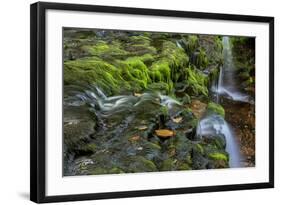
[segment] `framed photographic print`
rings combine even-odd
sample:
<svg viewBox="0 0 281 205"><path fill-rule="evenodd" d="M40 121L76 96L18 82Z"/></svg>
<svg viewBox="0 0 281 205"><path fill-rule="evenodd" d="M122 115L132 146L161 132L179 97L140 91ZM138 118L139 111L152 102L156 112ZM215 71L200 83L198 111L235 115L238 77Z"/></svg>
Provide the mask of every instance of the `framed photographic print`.
<svg viewBox="0 0 281 205"><path fill-rule="evenodd" d="M274 17L268 17L164 10L39 2L31 5L31 186L31 200L37 203L144 196L266 188L273 188L274 182Z"/></svg>

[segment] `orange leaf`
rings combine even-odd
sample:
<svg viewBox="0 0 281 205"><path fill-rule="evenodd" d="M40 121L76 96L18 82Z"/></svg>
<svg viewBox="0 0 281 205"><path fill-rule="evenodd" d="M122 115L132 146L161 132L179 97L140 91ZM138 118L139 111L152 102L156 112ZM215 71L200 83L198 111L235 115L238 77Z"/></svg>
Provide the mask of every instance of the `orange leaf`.
<svg viewBox="0 0 281 205"><path fill-rule="evenodd" d="M175 132L171 130L165 129L158 129L160 130L155 130L155 132L158 137L165 138L171 137L175 135Z"/></svg>
<svg viewBox="0 0 281 205"><path fill-rule="evenodd" d="M140 140L140 136L138 135L134 135L136 136L132 136L129 140L129 141L134 142Z"/></svg>

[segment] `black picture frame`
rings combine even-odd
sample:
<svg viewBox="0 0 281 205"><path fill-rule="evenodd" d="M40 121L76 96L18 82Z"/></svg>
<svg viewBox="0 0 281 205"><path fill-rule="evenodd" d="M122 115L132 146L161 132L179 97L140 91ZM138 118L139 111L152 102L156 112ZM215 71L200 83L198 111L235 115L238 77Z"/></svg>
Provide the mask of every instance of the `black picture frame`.
<svg viewBox="0 0 281 205"><path fill-rule="evenodd" d="M31 5L30 10L30 103L30 194L30 200L39 203L84 200L91 200L115 198L132 197L163 195L221 191L269 188L274 188L274 18L261 16L236 15L212 13L192 12L182 11L119 7L73 4L39 2ZM116 13L136 15L144 15L202 19L226 20L231 21L261 22L269 24L269 109L269 182L232 185L209 186L186 188L173 188L167 189L132 191L101 193L95 193L53 196L46 196L46 164L45 166L46 136L45 118L46 114L46 82L45 78L46 70L45 65L46 61L45 57L46 19L46 12L48 9L59 10L110 13Z"/></svg>

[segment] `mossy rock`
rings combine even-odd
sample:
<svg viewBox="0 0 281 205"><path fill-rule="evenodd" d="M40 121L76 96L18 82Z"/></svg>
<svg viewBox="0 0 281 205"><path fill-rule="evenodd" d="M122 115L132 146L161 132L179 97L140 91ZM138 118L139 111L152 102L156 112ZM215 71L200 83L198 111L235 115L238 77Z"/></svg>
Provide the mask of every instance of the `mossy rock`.
<svg viewBox="0 0 281 205"><path fill-rule="evenodd" d="M126 51L122 49L121 44L120 42L114 41L109 44L107 42L103 41L99 41L94 45L86 45L82 47L85 51L89 53L93 56L97 56L102 58L115 57L123 57L128 56L129 53Z"/></svg>
<svg viewBox="0 0 281 205"><path fill-rule="evenodd" d="M194 53L194 64L197 68L202 69L206 68L209 62L207 57L206 52L204 49L200 48L199 51Z"/></svg>
<svg viewBox="0 0 281 205"><path fill-rule="evenodd" d="M176 165L174 159L169 158L169 159L164 160L162 163L160 170L163 171L171 171L176 169Z"/></svg>
<svg viewBox="0 0 281 205"><path fill-rule="evenodd" d="M185 94L182 98L181 100L182 104L190 104L191 102L191 97L187 94Z"/></svg>
<svg viewBox="0 0 281 205"><path fill-rule="evenodd" d="M186 39L185 47L187 52L190 54L192 54L199 46L199 40L197 35L188 35Z"/></svg>
<svg viewBox="0 0 281 205"><path fill-rule="evenodd" d="M92 171L89 172L89 175L97 175L108 174L108 170L104 168L98 167L95 168L90 170Z"/></svg>
<svg viewBox="0 0 281 205"><path fill-rule="evenodd" d="M120 174L125 172L121 169L117 167L115 167L111 169L108 171L108 174Z"/></svg>
<svg viewBox="0 0 281 205"><path fill-rule="evenodd" d="M129 158L128 161L129 165L128 163L127 171L125 172L131 172L135 173L140 172L152 172L157 171L157 168L153 161L149 160L142 156L133 156Z"/></svg>
<svg viewBox="0 0 281 205"><path fill-rule="evenodd" d="M177 170L191 170L192 169L188 163L180 163L177 168Z"/></svg>
<svg viewBox="0 0 281 205"><path fill-rule="evenodd" d="M225 117L225 113L224 108L220 105L216 103L212 102L209 102L207 108L207 113L212 114L217 114L223 117Z"/></svg>
<svg viewBox="0 0 281 205"><path fill-rule="evenodd" d="M226 147L226 141L225 136L214 136L213 139L213 141L215 145L218 149L225 149Z"/></svg>
<svg viewBox="0 0 281 205"><path fill-rule="evenodd" d="M128 86L124 80L121 76L121 71L114 66L100 59L96 58L88 58L84 59L81 59L73 61L68 61L64 63L64 85L75 84L79 85L84 83L92 84L96 85L102 89L108 94L112 94L120 92L121 87L125 86L126 87Z"/></svg>
<svg viewBox="0 0 281 205"><path fill-rule="evenodd" d="M208 89L207 87L208 83L208 79L204 74L199 71L198 72L195 68L189 67L187 69L186 67L187 76L188 74L187 81L188 85L191 87L192 93L187 93L190 95L194 95L196 96L201 95L208 96Z"/></svg>
<svg viewBox="0 0 281 205"><path fill-rule="evenodd" d="M227 153L223 152L213 152L208 154L208 158L211 160L209 164L209 168L228 168L229 166L229 158Z"/></svg>
<svg viewBox="0 0 281 205"><path fill-rule="evenodd" d="M87 143L87 140L89 140L91 134L92 134L95 132L94 127L95 123L90 121L88 122L81 122L70 124L68 124L64 125L64 139L65 151L68 153L74 153L81 152L79 151L81 147L84 149ZM88 147L87 149L86 147L87 151L89 151Z"/></svg>
<svg viewBox="0 0 281 205"><path fill-rule="evenodd" d="M141 142L143 149L139 154L145 157L145 159L149 160L154 163L160 159L161 157L161 147L157 142L153 143L154 142L144 141L146 142L142 143Z"/></svg>
<svg viewBox="0 0 281 205"><path fill-rule="evenodd" d="M77 148L77 152L80 154L88 154L95 153L97 151L98 147L95 143L87 143L87 144L80 146Z"/></svg>
<svg viewBox="0 0 281 205"><path fill-rule="evenodd" d="M208 154L208 156L210 159L217 160L221 160L228 161L228 156L224 153L219 152L216 152Z"/></svg>
<svg viewBox="0 0 281 205"><path fill-rule="evenodd" d="M170 89L169 84L168 84L164 82L155 82L157 83L152 83L148 84L147 89L145 90L153 91L157 91L162 93L163 94L168 94Z"/></svg>
<svg viewBox="0 0 281 205"><path fill-rule="evenodd" d="M195 144L195 149L200 153L203 155L204 155L204 149L202 145L200 144Z"/></svg>
<svg viewBox="0 0 281 205"><path fill-rule="evenodd" d="M130 53L130 55L135 55L140 56L146 54L156 54L157 52L156 48L152 46L151 45L151 40L148 36L142 35L132 35L134 36L130 36L124 47L124 49Z"/></svg>

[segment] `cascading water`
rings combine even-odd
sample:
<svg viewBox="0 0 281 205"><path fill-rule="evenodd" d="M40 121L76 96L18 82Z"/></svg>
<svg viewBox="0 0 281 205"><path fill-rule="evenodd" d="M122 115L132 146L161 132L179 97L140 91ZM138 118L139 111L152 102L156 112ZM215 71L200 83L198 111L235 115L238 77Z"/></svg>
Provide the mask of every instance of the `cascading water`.
<svg viewBox="0 0 281 205"><path fill-rule="evenodd" d="M142 108L144 103L149 102L153 104L157 104L160 106L164 106L171 110L171 109L181 105L181 103L174 99L168 96L158 93L154 93L150 92L144 93L139 96L129 95L123 95L108 97L97 87L92 87L81 93L80 92L76 94L76 100L71 99L71 105L74 106L76 105L79 106L83 103L87 103L91 106L95 113L102 117L106 117L123 112L127 112L131 110L136 110Z"/></svg>
<svg viewBox="0 0 281 205"><path fill-rule="evenodd" d="M230 127L227 123L221 116L214 114L213 114L205 117L206 118L201 119L197 127L197 136L203 137L206 136L221 136L225 137L226 143L226 151L228 152L229 156L229 164L230 168L241 167L240 160L241 162L241 157L239 153L239 148L236 141L235 142L234 134Z"/></svg>
<svg viewBox="0 0 281 205"><path fill-rule="evenodd" d="M223 48L223 55L224 63L220 70L218 82L216 86L213 86L212 90L217 94L217 103L219 100L219 95L223 95L235 101L247 102L251 101L249 96L243 93L237 89L237 84L236 80L235 67L233 62L233 58L231 46L230 42L229 37L225 36L222 40Z"/></svg>
<svg viewBox="0 0 281 205"><path fill-rule="evenodd" d="M239 151L239 147L236 141L234 133L231 128L225 120L220 116L216 114L209 114L200 120L198 124L196 133L198 137L211 136L224 136L226 141L226 150L229 154L229 166L233 168L236 167L241 167L241 156ZM212 90L215 95L216 102L219 103L220 101L220 96L222 95L236 101L248 102L250 97L238 91L235 79L235 70L229 37L223 37L222 41L223 45L223 53L224 63L220 70L219 76L217 81L212 84Z"/></svg>

